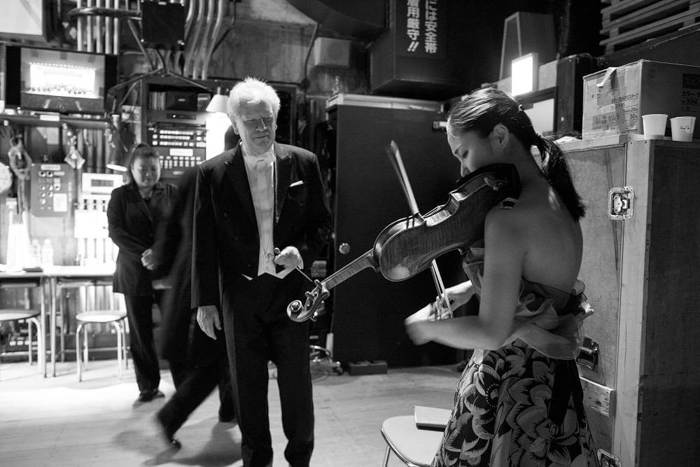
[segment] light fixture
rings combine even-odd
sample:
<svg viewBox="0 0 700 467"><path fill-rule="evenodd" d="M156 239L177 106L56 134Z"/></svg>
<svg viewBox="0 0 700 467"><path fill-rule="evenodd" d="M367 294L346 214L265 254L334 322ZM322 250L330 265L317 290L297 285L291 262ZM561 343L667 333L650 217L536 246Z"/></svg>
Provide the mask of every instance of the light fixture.
<svg viewBox="0 0 700 467"><path fill-rule="evenodd" d="M122 131L121 118L119 114L112 114L111 119L111 124L108 128L107 132L108 138L108 145L110 157L106 165L107 168L117 172L127 172L127 149L122 138Z"/></svg>
<svg viewBox="0 0 700 467"><path fill-rule="evenodd" d="M529 93L537 90L538 72L539 74L538 58L536 53L530 53L512 60L511 65L511 94L515 96Z"/></svg>
<svg viewBox="0 0 700 467"><path fill-rule="evenodd" d="M221 87L217 87L217 91L213 96L206 108L206 112L219 113L227 114L227 106L228 98L224 91Z"/></svg>

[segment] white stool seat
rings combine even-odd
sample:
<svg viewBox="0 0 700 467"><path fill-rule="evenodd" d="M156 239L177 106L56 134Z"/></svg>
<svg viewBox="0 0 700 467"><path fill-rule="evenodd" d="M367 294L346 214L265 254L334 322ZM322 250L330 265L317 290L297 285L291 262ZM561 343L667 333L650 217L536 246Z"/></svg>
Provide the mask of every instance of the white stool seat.
<svg viewBox="0 0 700 467"><path fill-rule="evenodd" d="M382 424L381 433L388 445L385 455L384 466L388 465L389 455L392 451L402 462L411 467L429 467L440 445L444 431L419 429L416 426L415 417L411 415L406 416L397 416L386 419Z"/></svg>
<svg viewBox="0 0 700 467"><path fill-rule="evenodd" d="M0 321L4 321L23 320L31 318L35 318L40 315L40 311L36 310L29 310L18 308L11 308L7 309L0 309Z"/></svg>
<svg viewBox="0 0 700 467"><path fill-rule="evenodd" d="M32 352L32 331L31 326L35 326L37 338L37 359L40 364L42 362L41 358L45 353L45 343L44 328L40 318L41 313L39 310L20 308L4 308L0 310L0 322L20 320L18 321L28 321L28 361L31 366L33 361Z"/></svg>
<svg viewBox="0 0 700 467"><path fill-rule="evenodd" d="M81 312L76 315L76 320L85 322L100 323L105 323L120 320L126 318L126 312L119 310L90 310L92 311Z"/></svg>
<svg viewBox="0 0 700 467"><path fill-rule="evenodd" d="M76 358L78 382L82 381L82 373L83 367L87 365L88 359L88 346L87 325L93 324L106 323L111 324L117 335L117 359L119 376L121 376L122 370L122 359L128 368L128 361L126 351L126 327L124 322L127 316L125 311L117 309L106 309L104 310L90 310L76 314L76 321L79 323L76 332ZM82 348L82 362L81 359L81 332L84 332Z"/></svg>

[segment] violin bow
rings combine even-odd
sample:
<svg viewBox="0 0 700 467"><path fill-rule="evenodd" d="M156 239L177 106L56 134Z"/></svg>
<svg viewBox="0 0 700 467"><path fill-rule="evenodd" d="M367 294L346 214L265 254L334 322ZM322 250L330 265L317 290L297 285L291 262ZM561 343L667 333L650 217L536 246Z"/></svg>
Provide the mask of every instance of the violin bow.
<svg viewBox="0 0 700 467"><path fill-rule="evenodd" d="M423 220L423 218L420 212L397 144L392 140L386 148L387 153L394 169L397 174L412 214ZM450 306L446 296L444 283L437 264L436 260L432 260L430 269L432 276L439 298L437 304L431 312L431 319L438 320L452 317Z"/></svg>

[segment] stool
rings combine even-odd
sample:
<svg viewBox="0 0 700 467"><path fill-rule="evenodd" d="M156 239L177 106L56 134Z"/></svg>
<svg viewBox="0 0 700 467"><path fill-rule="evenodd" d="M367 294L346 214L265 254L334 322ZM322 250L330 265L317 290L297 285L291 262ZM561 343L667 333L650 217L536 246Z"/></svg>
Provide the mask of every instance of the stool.
<svg viewBox="0 0 700 467"><path fill-rule="evenodd" d="M397 416L386 419L382 424L381 433L387 444L384 459L383 466L387 467L391 451L409 467L429 467L440 445L444 431L417 429L414 415L406 416Z"/></svg>
<svg viewBox="0 0 700 467"><path fill-rule="evenodd" d="M43 327L40 318L40 311L31 309L11 308L9 309L0 309L0 322L13 321L26 321L29 323L28 328L28 361L31 366L33 361L32 356L32 324L35 328L37 333L37 360L41 362L39 355L43 355L44 350Z"/></svg>
<svg viewBox="0 0 700 467"><path fill-rule="evenodd" d="M115 328L117 335L117 354L119 377L121 377L122 369L122 358L128 369L128 361L126 351L126 326L125 324L126 312L122 310L92 310L80 313L75 316L78 323L75 336L76 351L77 374L79 383L82 379L82 373L83 365L87 366L88 356L88 346L87 325L95 323L109 323ZM84 329L83 358L81 363L80 334Z"/></svg>

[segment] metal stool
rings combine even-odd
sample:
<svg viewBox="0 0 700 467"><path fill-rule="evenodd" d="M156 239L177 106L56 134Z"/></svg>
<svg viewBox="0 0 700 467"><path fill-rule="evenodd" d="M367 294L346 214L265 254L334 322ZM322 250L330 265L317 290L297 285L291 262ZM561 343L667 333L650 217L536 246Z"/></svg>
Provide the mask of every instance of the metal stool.
<svg viewBox="0 0 700 467"><path fill-rule="evenodd" d="M411 415L397 416L386 419L382 424L381 433L387 444L384 458L383 467L388 466L391 451L409 467L429 467L440 445L443 435L443 431L418 429L416 426L415 417Z"/></svg>
<svg viewBox="0 0 700 467"><path fill-rule="evenodd" d="M122 369L122 359L125 363L125 367L128 367L128 361L126 351L126 312L122 310L92 310L80 313L76 315L76 320L79 324L76 330L75 340L76 346L76 358L78 382L82 381L82 373L83 365L87 366L88 356L88 346L87 325L97 323L108 323L112 325L116 331L117 335L117 356L119 377L121 377ZM82 362L81 357L80 339L81 331L84 331L84 336Z"/></svg>
<svg viewBox="0 0 700 467"><path fill-rule="evenodd" d="M31 366L33 361L32 354L32 324L34 325L37 335L37 360L41 362L39 356L43 354L44 350L43 327L40 318L40 311L31 309L11 308L6 309L0 309L0 322L13 321L26 321L29 323L28 328L28 361Z"/></svg>

